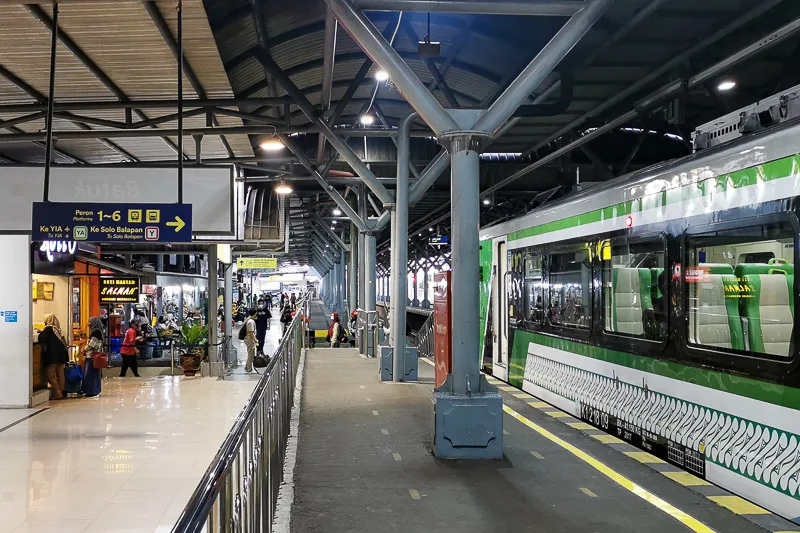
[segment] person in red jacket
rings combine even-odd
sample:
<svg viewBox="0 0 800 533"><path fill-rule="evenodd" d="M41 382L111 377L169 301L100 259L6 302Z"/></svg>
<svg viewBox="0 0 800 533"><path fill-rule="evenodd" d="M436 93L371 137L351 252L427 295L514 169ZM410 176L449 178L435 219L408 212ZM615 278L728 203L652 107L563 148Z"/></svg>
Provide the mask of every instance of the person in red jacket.
<svg viewBox="0 0 800 533"><path fill-rule="evenodd" d="M140 335L140 327L139 323L134 321L129 326L128 330L126 331L120 351L122 359L122 365L120 377L125 377L127 373L128 367L132 370L135 377L139 377L138 370L136 343L141 340Z"/></svg>

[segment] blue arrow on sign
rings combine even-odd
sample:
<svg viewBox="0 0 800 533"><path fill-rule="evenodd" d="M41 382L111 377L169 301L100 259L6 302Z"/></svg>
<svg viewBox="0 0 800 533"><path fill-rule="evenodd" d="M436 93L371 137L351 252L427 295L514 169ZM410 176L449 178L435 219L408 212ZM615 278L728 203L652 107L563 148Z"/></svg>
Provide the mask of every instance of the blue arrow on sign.
<svg viewBox="0 0 800 533"><path fill-rule="evenodd" d="M192 204L71 203L67 202L35 202L33 206L32 241L48 241L55 240L104 243L188 243L192 241Z"/></svg>

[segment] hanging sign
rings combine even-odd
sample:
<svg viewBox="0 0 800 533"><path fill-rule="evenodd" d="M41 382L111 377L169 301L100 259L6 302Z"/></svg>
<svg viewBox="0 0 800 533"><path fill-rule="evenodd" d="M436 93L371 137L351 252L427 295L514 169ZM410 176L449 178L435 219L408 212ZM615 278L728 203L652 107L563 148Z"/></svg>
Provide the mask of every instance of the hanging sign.
<svg viewBox="0 0 800 533"><path fill-rule="evenodd" d="M449 244L449 237L446 235L436 235L429 237L429 244L433 246L443 246Z"/></svg>
<svg viewBox="0 0 800 533"><path fill-rule="evenodd" d="M118 204L51 202L33 202L32 241L70 241L108 243L157 242L187 243L192 241L192 204Z"/></svg>
<svg viewBox="0 0 800 533"><path fill-rule="evenodd" d="M259 257L241 257L237 259L237 269L277 269L277 258Z"/></svg>
<svg viewBox="0 0 800 533"><path fill-rule="evenodd" d="M100 303L138 303L140 290L139 282L139 278L123 277L116 277L112 278L100 278Z"/></svg>

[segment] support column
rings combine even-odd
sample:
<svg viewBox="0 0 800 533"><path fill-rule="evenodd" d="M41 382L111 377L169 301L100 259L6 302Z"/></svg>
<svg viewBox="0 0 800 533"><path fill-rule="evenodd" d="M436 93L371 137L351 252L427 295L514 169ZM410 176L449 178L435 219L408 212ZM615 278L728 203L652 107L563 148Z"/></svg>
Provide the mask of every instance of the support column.
<svg viewBox="0 0 800 533"><path fill-rule="evenodd" d="M358 309L358 266L359 246L358 231L355 223L350 223L349 241L350 247L348 276L349 292L348 296L349 312L351 313Z"/></svg>
<svg viewBox="0 0 800 533"><path fill-rule="evenodd" d="M238 366L238 360L232 340L232 329L233 317L232 313L233 297L233 264L226 264L224 267L224 319L225 321L224 328L225 343L228 361L224 362L230 367L234 367Z"/></svg>
<svg viewBox="0 0 800 533"><path fill-rule="evenodd" d="M347 312L345 305L345 292L346 287L345 282L346 258L346 252L342 248L338 267L337 286L338 304L340 315L340 319L343 325L348 327L348 318L345 316Z"/></svg>
<svg viewBox="0 0 800 533"><path fill-rule="evenodd" d="M364 308L368 321L366 344L366 355L372 357L376 357L375 347L376 309L376 238L374 233L370 232L364 232L364 263L365 273L364 280L365 302Z"/></svg>
<svg viewBox="0 0 800 533"><path fill-rule="evenodd" d="M208 339L209 345L208 360L211 367L210 372L212 376L217 375L221 375L221 372L215 373L215 367L219 367L218 350L217 346L218 340L217 330L218 288L218 269L217 246L213 244L209 245L208 260L208 289L207 312Z"/></svg>
<svg viewBox="0 0 800 533"><path fill-rule="evenodd" d="M452 344L452 371L443 385L435 389L435 410L434 453L440 457L463 458L501 458L503 454L503 419L502 400L496 388L490 385L480 373L479 310L479 139L472 133L459 133L444 139L451 155L451 244L452 258L450 335Z"/></svg>

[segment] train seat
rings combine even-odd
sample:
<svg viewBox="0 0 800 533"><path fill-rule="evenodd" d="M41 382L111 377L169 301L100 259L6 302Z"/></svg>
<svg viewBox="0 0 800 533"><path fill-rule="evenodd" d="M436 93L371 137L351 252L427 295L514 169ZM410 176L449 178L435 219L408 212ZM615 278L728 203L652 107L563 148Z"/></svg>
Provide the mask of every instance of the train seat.
<svg viewBox="0 0 800 533"><path fill-rule="evenodd" d="M736 278L733 274L733 267L728 264L715 264L707 263L697 265L708 273L699 281L694 282L695 308L690 314L690 330L692 334L692 341L698 344L725 348L744 349L744 340L738 302L736 298L727 298L726 286L736 285Z"/></svg>
<svg viewBox="0 0 800 533"><path fill-rule="evenodd" d="M794 281L794 274L783 274L792 265L781 265L782 271L777 272L772 264L765 274L765 265L757 264L739 264L736 269L739 274L740 285L747 287L742 290L741 307L742 316L745 320L750 350L754 352L789 356L794 323L794 301L792 297Z"/></svg>
<svg viewBox="0 0 800 533"><path fill-rule="evenodd" d="M650 268L635 268L615 267L613 271L612 288L612 319L613 331L633 335L644 335L644 311L652 309L651 276Z"/></svg>

